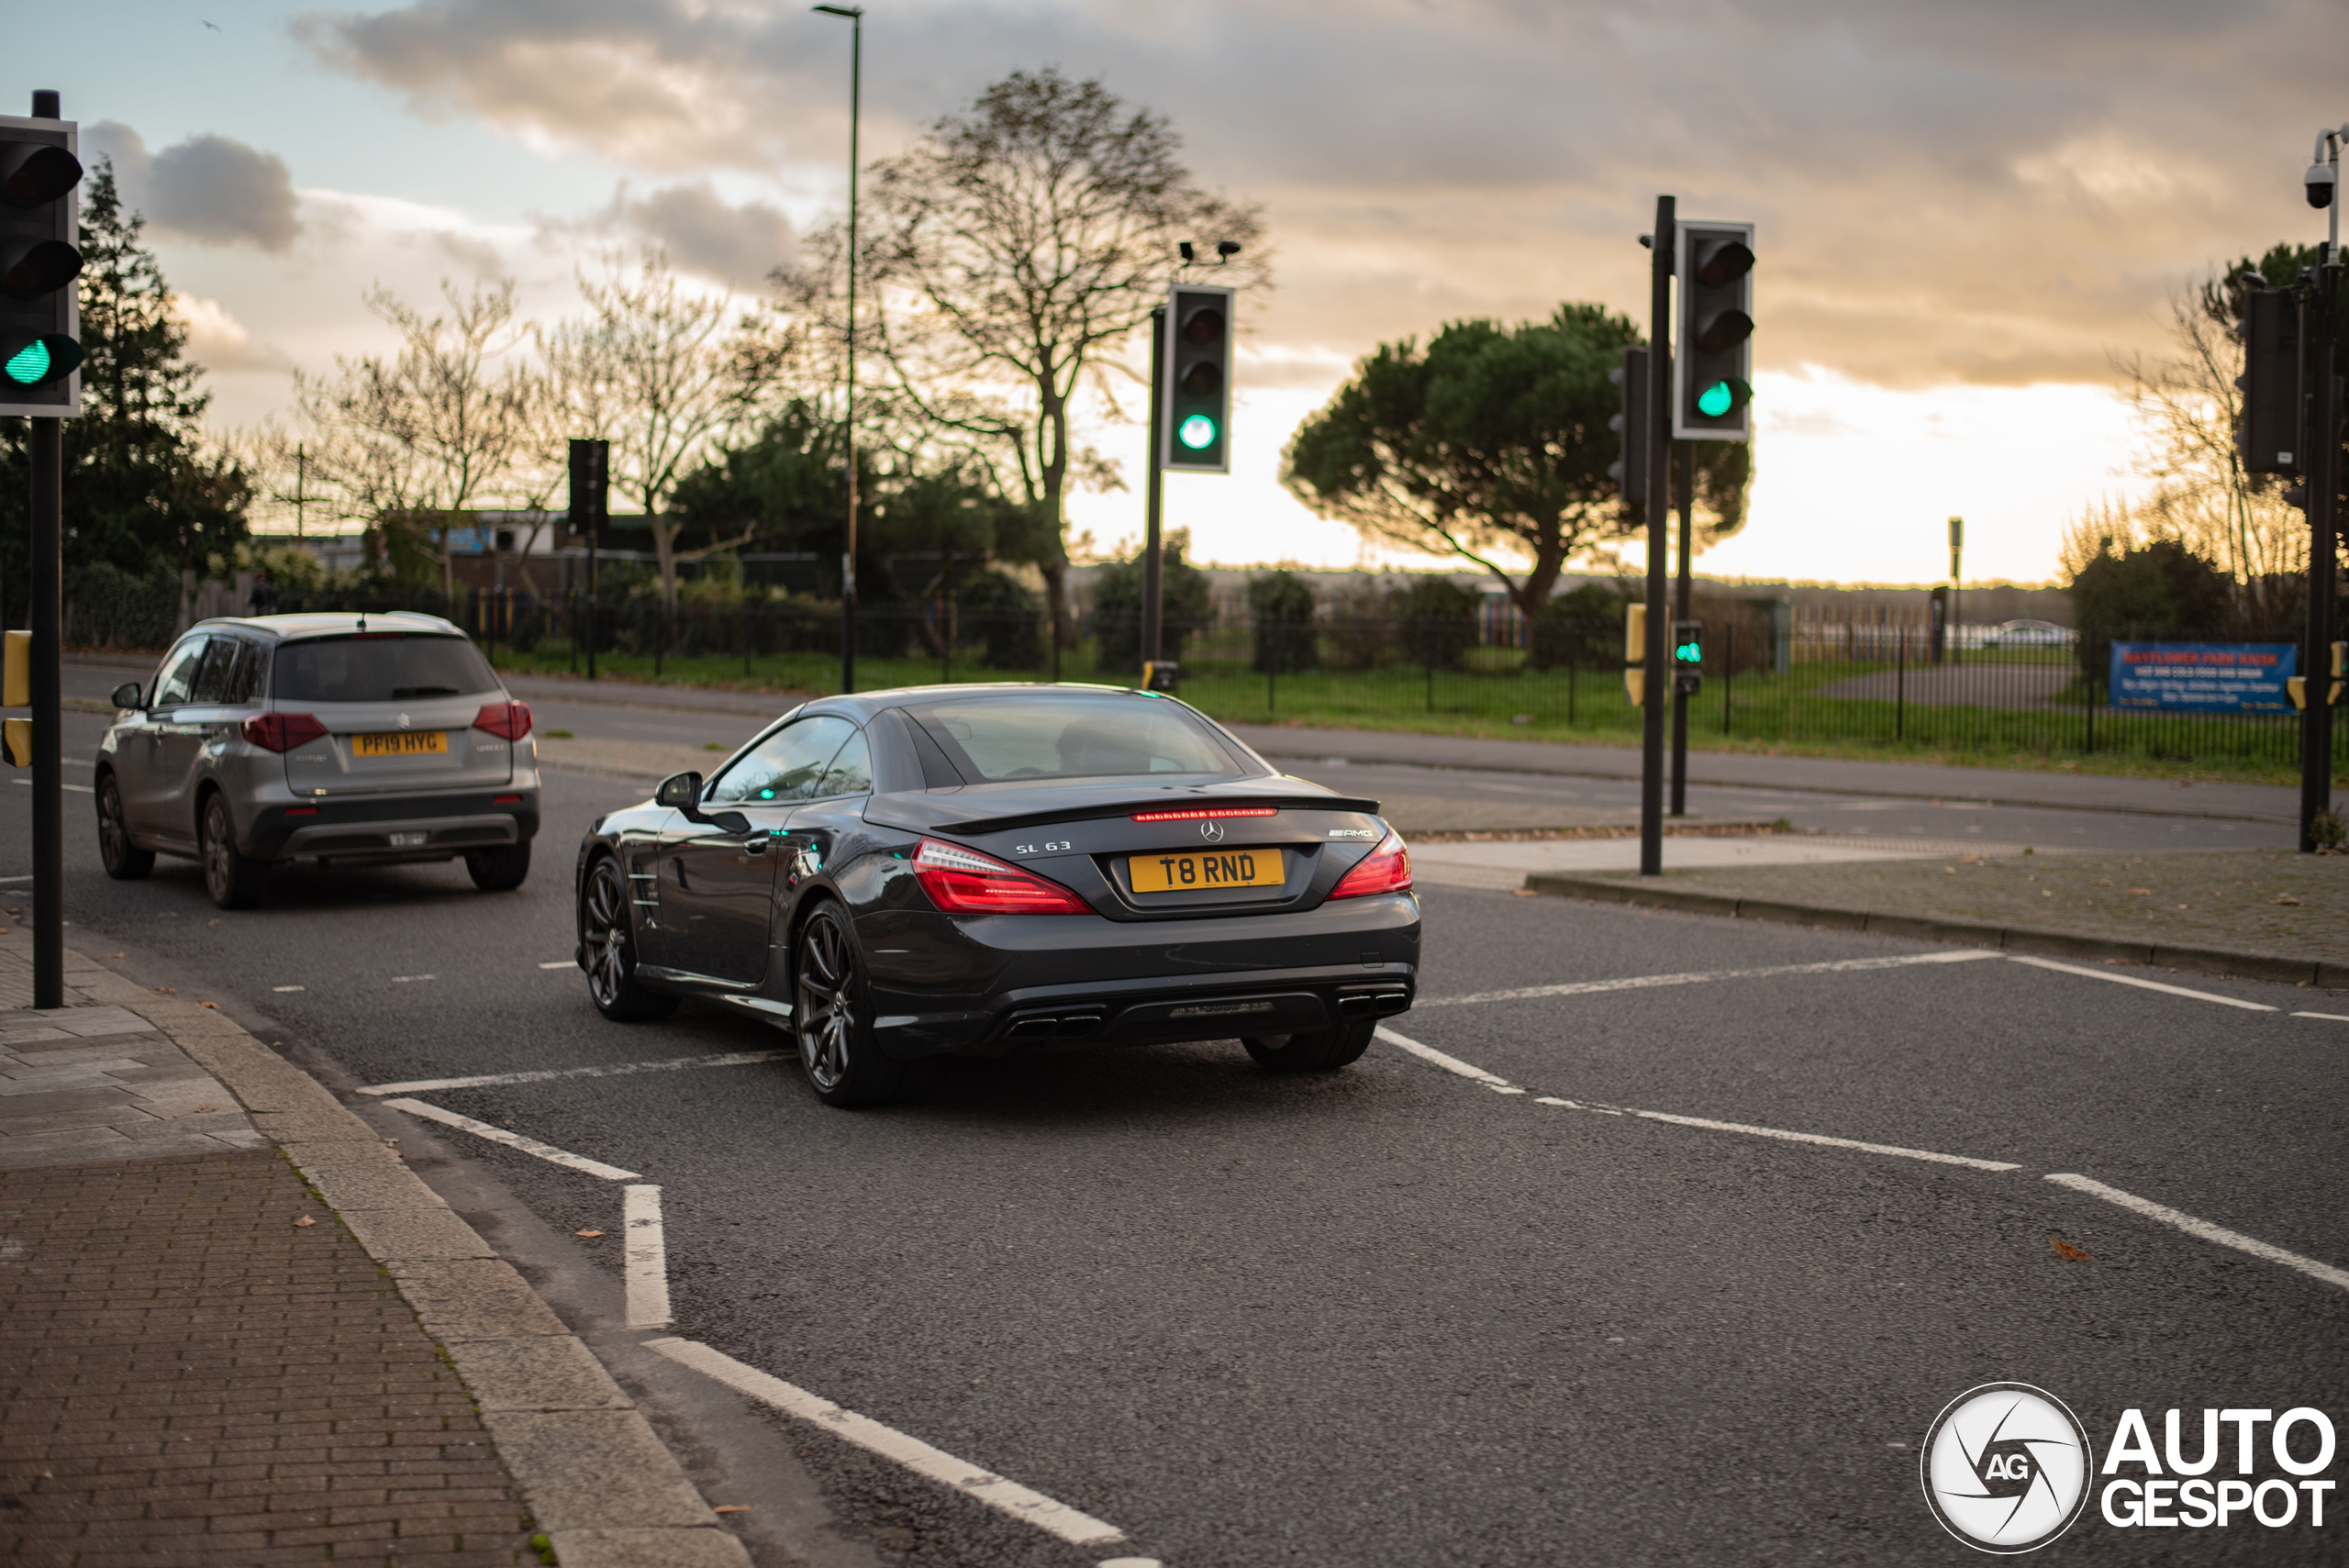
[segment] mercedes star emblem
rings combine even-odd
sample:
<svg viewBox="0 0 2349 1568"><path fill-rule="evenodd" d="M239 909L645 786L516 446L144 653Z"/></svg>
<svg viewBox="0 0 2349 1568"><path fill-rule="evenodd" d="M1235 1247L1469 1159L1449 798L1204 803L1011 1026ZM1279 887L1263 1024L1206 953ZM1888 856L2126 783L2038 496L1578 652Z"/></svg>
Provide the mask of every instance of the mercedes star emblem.
<svg viewBox="0 0 2349 1568"><path fill-rule="evenodd" d="M1208 842L1219 842L1223 839L1224 830L1220 823L1213 820L1201 822L1200 830L1202 838Z"/></svg>

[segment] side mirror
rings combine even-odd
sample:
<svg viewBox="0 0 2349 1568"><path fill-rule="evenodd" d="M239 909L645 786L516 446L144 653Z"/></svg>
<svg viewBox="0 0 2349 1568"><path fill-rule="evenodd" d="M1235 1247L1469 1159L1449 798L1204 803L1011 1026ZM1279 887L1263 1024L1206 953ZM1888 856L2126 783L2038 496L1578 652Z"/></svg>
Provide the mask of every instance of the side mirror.
<svg viewBox="0 0 2349 1568"><path fill-rule="evenodd" d="M660 784L655 794L655 803L662 806L692 814L699 805L703 778L698 773L687 772L670 776Z"/></svg>
<svg viewBox="0 0 2349 1568"><path fill-rule="evenodd" d="M137 709L141 707L141 685L136 682L128 682L117 686L111 695L111 701L117 709Z"/></svg>

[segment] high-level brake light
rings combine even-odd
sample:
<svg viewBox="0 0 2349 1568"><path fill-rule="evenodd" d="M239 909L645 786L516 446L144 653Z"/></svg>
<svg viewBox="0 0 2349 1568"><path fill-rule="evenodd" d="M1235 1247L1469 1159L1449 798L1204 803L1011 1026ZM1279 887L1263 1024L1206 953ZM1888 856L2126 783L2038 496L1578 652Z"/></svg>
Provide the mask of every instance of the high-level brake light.
<svg viewBox="0 0 2349 1568"><path fill-rule="evenodd" d="M1130 819L1139 822L1153 822L1231 817L1260 817L1276 815L1278 808L1272 806L1235 806L1174 809L1134 813Z"/></svg>

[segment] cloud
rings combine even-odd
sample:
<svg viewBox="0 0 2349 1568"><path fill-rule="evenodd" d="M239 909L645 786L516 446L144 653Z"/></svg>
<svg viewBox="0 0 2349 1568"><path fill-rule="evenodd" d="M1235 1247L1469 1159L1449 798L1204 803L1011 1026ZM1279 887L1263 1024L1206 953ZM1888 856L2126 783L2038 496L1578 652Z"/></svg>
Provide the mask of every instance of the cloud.
<svg viewBox="0 0 2349 1568"><path fill-rule="evenodd" d="M119 122L103 120L85 132L95 149L112 157L122 198L155 228L209 246L249 244L273 254L288 251L300 229L295 193L284 161L228 138L209 134L196 135L150 155L138 131Z"/></svg>
<svg viewBox="0 0 2349 1568"><path fill-rule="evenodd" d="M608 207L584 220L543 220L541 236L555 242L576 237L617 237L662 248L678 267L735 288L756 289L770 272L795 260L796 239L790 219L777 207L757 201L729 206L707 181L656 189L640 198L632 197L623 184Z"/></svg>
<svg viewBox="0 0 2349 1568"><path fill-rule="evenodd" d="M1653 192L1677 192L1684 212L1760 223L1756 354L1766 368L1820 364L1887 384L2108 380L2112 350L2157 346L2165 295L2208 264L2292 235L2314 239L2297 185L2309 128L2340 114L2332 60L2304 43L2338 23L2337 0L1976 0L1959 7L1931 0L1208 0L1158 9L1104 0L907 0L865 17L865 146L884 154L1009 71L1052 63L1170 116L1205 183L1265 202L1282 263L1282 293L1251 310L1263 340L1350 361L1380 339L1428 333L1457 315L1542 317L1562 299L1594 299L1644 316L1646 256L1631 241L1652 225ZM314 56L436 117L474 117L526 140L661 173L746 170L770 177L837 168L845 139L846 30L835 20L742 0L412 0L366 11L305 12L293 31ZM649 230L667 221L683 261L696 211L683 201L627 220ZM716 273L746 244L719 227L696 263Z"/></svg>
<svg viewBox="0 0 2349 1568"><path fill-rule="evenodd" d="M248 328L217 300L175 293L172 297L172 312L188 330L187 349L191 356L208 370L222 373L244 371L282 371L291 368L291 361L275 349L254 343Z"/></svg>

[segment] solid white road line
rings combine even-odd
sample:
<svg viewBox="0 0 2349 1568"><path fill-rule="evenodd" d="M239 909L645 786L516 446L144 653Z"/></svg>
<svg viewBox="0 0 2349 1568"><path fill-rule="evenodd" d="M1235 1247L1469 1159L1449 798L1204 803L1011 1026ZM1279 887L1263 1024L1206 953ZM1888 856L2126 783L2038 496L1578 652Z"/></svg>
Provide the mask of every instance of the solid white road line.
<svg viewBox="0 0 2349 1568"><path fill-rule="evenodd" d="M306 991L306 986L298 985L283 985L271 987L273 993L297 993Z"/></svg>
<svg viewBox="0 0 2349 1568"><path fill-rule="evenodd" d="M762 1051L700 1057L660 1060L631 1063L525 1071L480 1076L409 1081L362 1086L357 1092L373 1095L381 1095L539 1083L575 1077L601 1077L677 1070L752 1064L793 1056L787 1051Z"/></svg>
<svg viewBox="0 0 2349 1568"><path fill-rule="evenodd" d="M645 1346L764 1404L820 1427L849 1442L958 1491L1067 1541L1081 1546L1106 1545L1125 1540L1123 1530L863 1416L728 1356L703 1343L674 1338L644 1340Z"/></svg>
<svg viewBox="0 0 2349 1568"><path fill-rule="evenodd" d="M623 1228L625 1241L625 1300L626 1326L630 1329L665 1328L671 1324L671 1309L665 1262L665 1243L659 1185L633 1184L624 1188Z"/></svg>
<svg viewBox="0 0 2349 1568"><path fill-rule="evenodd" d="M2214 1003L2246 1010L2274 1012L2281 1010L2271 1006L2224 995L2186 988L2099 969L2066 963L2032 956L2009 954L2009 961L2052 971L2097 979L2177 996Z"/></svg>
<svg viewBox="0 0 2349 1568"><path fill-rule="evenodd" d="M2349 1290L2349 1272L2310 1259L2075 1173L2051 1173L2045 1180L2097 1197L2174 1227L2207 1241L2241 1251L2262 1260L2292 1269L2335 1287Z"/></svg>
<svg viewBox="0 0 2349 1568"><path fill-rule="evenodd" d="M1375 1028L1375 1037L1444 1070L1498 1091L1523 1093L1506 1080L1445 1053L1409 1039L1384 1026Z"/></svg>
<svg viewBox="0 0 2349 1568"><path fill-rule="evenodd" d="M1834 1137L1631 1108L1627 1114L1639 1118L1706 1129L1719 1130L1950 1164L1993 1172L2011 1171L2022 1168L2015 1162L1998 1162L1898 1146L1885 1145Z"/></svg>
<svg viewBox="0 0 2349 1568"><path fill-rule="evenodd" d="M640 1173L576 1155L492 1125L413 1099L402 1098L384 1102L390 1107L465 1131L551 1162L611 1181L640 1180Z"/></svg>
<svg viewBox="0 0 2349 1568"><path fill-rule="evenodd" d="M2341 1015L2307 1011L2297 1011L2290 1015L2294 1017L2335 1021L2349 1022L2349 1015Z"/></svg>
<svg viewBox="0 0 2349 1568"><path fill-rule="evenodd" d="M397 976L393 977L393 983L396 984L416 983L435 980L438 976L429 973Z"/></svg>
<svg viewBox="0 0 2349 1568"><path fill-rule="evenodd" d="M1534 1103L1612 1115L1624 1115L1704 1129L1718 1130L1999 1172L2020 1169L2019 1164L1796 1131L1632 1108L1588 1105L1551 1096L1539 1096ZM1381 1025L1375 1036L1445 1070L1504 1094L1524 1094L1523 1090L1478 1067L1406 1038Z"/></svg>
<svg viewBox="0 0 2349 1568"><path fill-rule="evenodd" d="M1418 998L1415 1007L1489 1003L1657 988L1718 981L1889 969L1917 965L1962 962L2001 956L1990 950L1955 950L1917 954L1825 962L1738 970L1649 975L1510 989L1447 997Z"/></svg>
<svg viewBox="0 0 2349 1568"><path fill-rule="evenodd" d="M29 882L34 880L33 874L16 875L0 876L0 883Z"/></svg>

